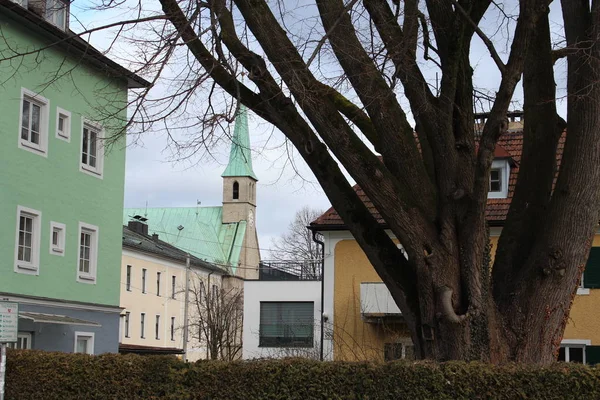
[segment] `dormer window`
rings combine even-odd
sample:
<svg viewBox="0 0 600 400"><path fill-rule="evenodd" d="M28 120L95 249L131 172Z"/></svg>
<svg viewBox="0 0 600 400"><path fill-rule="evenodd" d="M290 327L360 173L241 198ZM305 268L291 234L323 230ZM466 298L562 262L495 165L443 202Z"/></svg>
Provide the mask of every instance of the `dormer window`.
<svg viewBox="0 0 600 400"><path fill-rule="evenodd" d="M492 166L490 172L489 187L488 194L488 198L508 198L508 187L510 172L510 167L507 159L497 159L492 162Z"/></svg>
<svg viewBox="0 0 600 400"><path fill-rule="evenodd" d="M67 25L68 7L67 3L61 0L46 0L46 12L45 14L46 20L55 25L59 28L63 30L67 30Z"/></svg>

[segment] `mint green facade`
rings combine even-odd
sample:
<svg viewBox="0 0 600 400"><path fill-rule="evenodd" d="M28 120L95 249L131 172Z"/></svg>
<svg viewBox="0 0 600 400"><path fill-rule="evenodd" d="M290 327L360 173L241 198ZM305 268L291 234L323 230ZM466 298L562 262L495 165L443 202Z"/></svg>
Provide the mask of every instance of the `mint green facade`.
<svg viewBox="0 0 600 400"><path fill-rule="evenodd" d="M105 150L102 178L80 171L82 144L82 118L101 122L107 136L123 125L126 119L127 83L125 79L113 79L81 59L67 56L65 49L54 47L37 54L0 63L0 214L0 292L116 307L119 303L125 152L123 141ZM47 124L47 151L45 156L20 148L20 113L22 88L38 93L48 100L48 120L41 123ZM17 222L17 206L23 206L41 212L41 236L39 240L39 275L15 272ZM2 39L0 43L0 60L12 55L4 40L14 49L25 51L46 46L45 35L32 24L0 9L0 22ZM79 222L98 226L97 268L95 283L78 282L79 238ZM66 224L64 256L52 254L50 249L51 221ZM57 107L70 112L70 141L57 138L56 129Z"/></svg>

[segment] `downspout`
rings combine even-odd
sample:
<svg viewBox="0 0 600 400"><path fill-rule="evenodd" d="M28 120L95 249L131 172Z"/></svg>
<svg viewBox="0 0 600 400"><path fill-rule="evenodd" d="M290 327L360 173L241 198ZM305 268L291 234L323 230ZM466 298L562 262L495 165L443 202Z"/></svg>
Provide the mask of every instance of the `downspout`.
<svg viewBox="0 0 600 400"><path fill-rule="evenodd" d="M210 360L211 358L209 354L212 349L209 350L209 348L212 344L212 331L213 327L211 319L211 309L214 305L211 300L211 295L212 291L211 284L211 276L214 271L210 271L207 277L207 283L206 292L207 298L208 326L209 334L211 337L211 343L207 342L206 355L206 360Z"/></svg>
<svg viewBox="0 0 600 400"><path fill-rule="evenodd" d="M320 361L324 361L324 259L325 253L324 242L316 238L319 231L313 230L313 241L321 246L321 298L320 333Z"/></svg>

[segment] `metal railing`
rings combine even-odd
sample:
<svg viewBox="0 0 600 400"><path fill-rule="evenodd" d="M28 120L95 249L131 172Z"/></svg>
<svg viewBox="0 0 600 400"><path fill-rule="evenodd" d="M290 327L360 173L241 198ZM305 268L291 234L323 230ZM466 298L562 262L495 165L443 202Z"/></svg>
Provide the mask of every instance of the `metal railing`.
<svg viewBox="0 0 600 400"><path fill-rule="evenodd" d="M318 259L316 260L303 260L299 261L295 260L280 261L282 260L261 261L259 269L259 280L266 281L320 281L322 278L322 260Z"/></svg>

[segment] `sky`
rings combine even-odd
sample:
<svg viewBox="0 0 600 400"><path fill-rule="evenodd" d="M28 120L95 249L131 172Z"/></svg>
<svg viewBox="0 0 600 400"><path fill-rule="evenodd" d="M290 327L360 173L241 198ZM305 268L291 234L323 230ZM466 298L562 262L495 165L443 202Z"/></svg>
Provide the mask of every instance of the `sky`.
<svg viewBox="0 0 600 400"><path fill-rule="evenodd" d="M222 174L228 160L230 141L220 141L208 154L203 153L184 160L173 161L173 153L168 147L165 133L147 132L136 140L128 139L124 206L133 208L150 207L185 207L194 206L199 202L202 207L220 205L222 200ZM305 206L325 211L331 205L308 168L286 141L282 134L253 114L249 112L249 124L254 170L258 178L256 222L262 258L268 258L273 239L285 232L296 211ZM473 41L471 57L474 73L475 86L492 89L498 86L499 74L482 42L477 37ZM108 23L124 18L118 10L88 10L89 1L73 2L71 28L78 32L77 24L89 27ZM499 16L497 10L486 15L481 27L493 40L501 57L505 60L509 49L506 44L506 27L498 26ZM114 31L99 31L88 38L92 44L100 49L106 49L114 38ZM301 17L314 11L305 0L286 0L285 4ZM555 27L559 27L561 20L560 9L554 6L551 10L551 20ZM291 25L291 29L310 29L310 19L305 23ZM433 69L424 68L424 74L431 83L435 80ZM517 3L513 0L505 1L507 11L512 11ZM556 79L559 89L565 86L564 80ZM155 2L144 2L144 6L157 7ZM520 87L515 94L516 100L522 96ZM562 102L559 106L563 115L565 106ZM127 43L121 43L121 49L126 48ZM401 103L406 104L405 99L400 98ZM519 108L518 101L513 108Z"/></svg>

